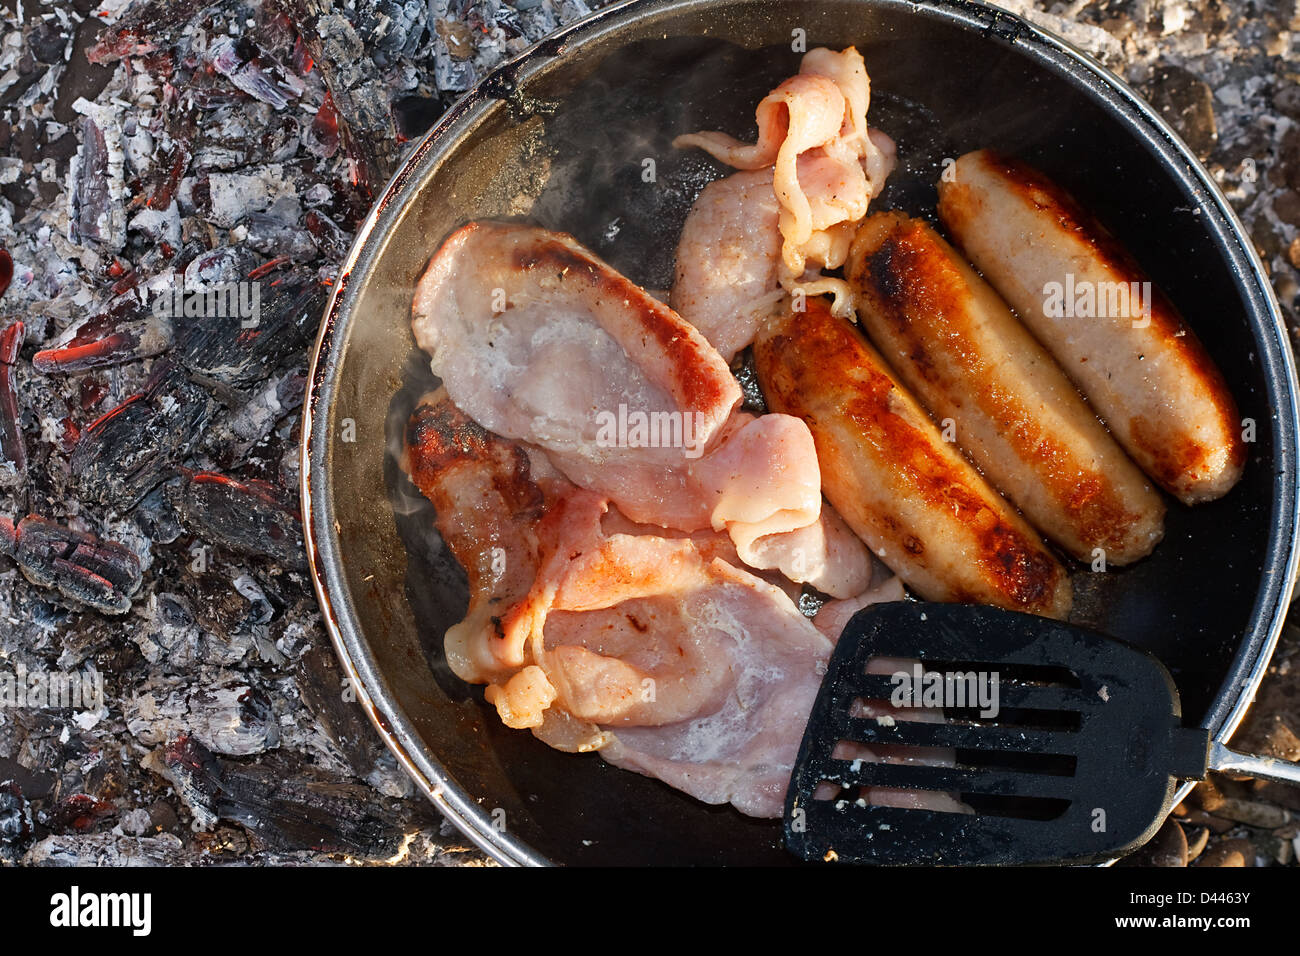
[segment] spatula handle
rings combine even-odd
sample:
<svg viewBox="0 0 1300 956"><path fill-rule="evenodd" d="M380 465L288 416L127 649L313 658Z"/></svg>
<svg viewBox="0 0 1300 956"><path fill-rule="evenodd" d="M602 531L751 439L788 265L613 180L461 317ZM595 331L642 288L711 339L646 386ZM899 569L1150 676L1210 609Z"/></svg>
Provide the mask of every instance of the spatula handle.
<svg viewBox="0 0 1300 956"><path fill-rule="evenodd" d="M1212 770L1239 773L1266 780L1300 786L1300 764L1290 762L1271 757L1243 754L1233 751L1217 741L1211 744L1208 760L1208 767Z"/></svg>

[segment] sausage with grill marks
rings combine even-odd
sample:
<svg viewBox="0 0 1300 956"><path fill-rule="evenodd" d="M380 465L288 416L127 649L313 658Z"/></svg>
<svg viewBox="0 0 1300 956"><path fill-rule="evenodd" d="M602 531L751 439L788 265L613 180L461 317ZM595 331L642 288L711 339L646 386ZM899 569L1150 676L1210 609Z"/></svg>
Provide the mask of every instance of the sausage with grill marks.
<svg viewBox="0 0 1300 956"><path fill-rule="evenodd" d="M952 168L952 176L939 183L939 215L958 246L1008 302L1086 396L1122 446L1149 476L1188 505L1224 496L1240 478L1246 458L1238 410L1222 376L1207 351L1168 300L1153 287L1129 254L1077 202L1037 169L986 149L961 156ZM1086 312L1105 312L1104 316L1069 316L1068 297Z"/></svg>
<svg viewBox="0 0 1300 956"><path fill-rule="evenodd" d="M1010 311L994 290L926 222L893 211L874 215L861 225L846 264L846 276L854 290L860 321L898 375L938 421L952 420L956 440L993 485L1009 498L1039 530L1082 561L1092 561L1100 548L1108 562L1125 565L1149 554L1163 535L1164 505L1159 494L1114 441L1049 354Z"/></svg>
<svg viewBox="0 0 1300 956"><path fill-rule="evenodd" d="M809 298L804 312L794 312L788 299L783 311L763 324L754 345L755 366L770 410L802 417L813 433L826 497L856 533L914 591L929 600L988 604L1063 619L1071 606L1071 586L1065 571L1034 531L941 434L919 404L898 381L877 352L849 322L833 315L825 299Z"/></svg>

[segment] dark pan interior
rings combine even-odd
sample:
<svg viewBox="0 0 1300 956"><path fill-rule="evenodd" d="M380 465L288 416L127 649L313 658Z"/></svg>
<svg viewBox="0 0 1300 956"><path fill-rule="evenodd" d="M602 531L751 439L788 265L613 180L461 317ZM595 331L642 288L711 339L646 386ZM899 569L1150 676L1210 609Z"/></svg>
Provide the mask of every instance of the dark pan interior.
<svg viewBox="0 0 1300 956"><path fill-rule="evenodd" d="M847 3L817 4L725 3L617 31L553 61L506 104L498 104L426 177L374 261L347 332L329 433L346 417L357 421L358 442L329 447L333 503L351 602L387 687L447 776L488 814L502 808L510 836L557 863L786 863L777 821L753 821L727 808L707 807L655 781L606 766L597 755L562 754L500 724L480 693L451 676L442 658L441 634L464 613L466 577L436 537L430 508L399 473L392 456L414 401L433 381L404 324L414 278L443 235L466 219L518 217L572 233L636 281L655 290L670 285L675 240L698 189L724 171L697 151L675 152L669 142L679 132L719 128L752 139L755 103L799 64L787 38L797 26L808 31L808 45L858 45L874 83L870 121L896 138L901 164L875 208L897 207L932 218L941 160L984 145L1012 152L1047 170L1101 217L1180 307L1221 365L1245 416L1257 421L1257 437L1243 482L1223 500L1191 511L1170 499L1165 540L1151 557L1130 569L1075 573L1075 620L1152 650L1174 673L1189 723L1208 714L1248 625L1260 585L1275 496L1274 425L1257 339L1235 279L1195 203L1150 150L1080 89L1008 43L902 6ZM644 182L645 159L655 162L655 182Z"/></svg>

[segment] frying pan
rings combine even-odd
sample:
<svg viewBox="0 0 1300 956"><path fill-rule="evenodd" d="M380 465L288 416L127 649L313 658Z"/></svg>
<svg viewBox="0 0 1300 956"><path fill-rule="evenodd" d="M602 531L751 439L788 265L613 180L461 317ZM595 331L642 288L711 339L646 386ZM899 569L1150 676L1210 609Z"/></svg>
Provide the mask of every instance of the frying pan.
<svg viewBox="0 0 1300 956"><path fill-rule="evenodd" d="M502 726L478 689L456 680L442 658L441 635L462 616L467 598L465 576L433 529L431 511L398 470L393 454L414 400L434 382L408 331L409 306L415 280L442 237L470 218L523 218L571 233L651 290L670 285L675 240L698 189L724 171L696 152L671 149L675 133L714 128L752 139L754 104L798 65L797 44L859 47L873 80L871 120L898 141L901 165L876 205L932 216L942 160L981 146L997 146L1045 169L1098 215L1165 289L1216 358L1256 433L1244 479L1225 499L1190 510L1170 501L1165 540L1151 557L1125 570L1075 569L1075 621L1150 649L1169 667L1182 695L1185 716L1224 742L1240 721L1267 666L1290 598L1297 556L1296 391L1292 359L1276 302L1244 231L1211 179L1170 129L1120 81L1082 54L1007 13L968 0L707 0L644 0L612 6L556 35L499 69L458 102L409 154L359 232L334 289L318 340L304 416L302 487L309 554L326 625L364 709L414 781L465 834L500 862L515 864L787 864L779 821L750 820L727 807L708 807L654 780L609 767L596 754L566 755Z"/></svg>

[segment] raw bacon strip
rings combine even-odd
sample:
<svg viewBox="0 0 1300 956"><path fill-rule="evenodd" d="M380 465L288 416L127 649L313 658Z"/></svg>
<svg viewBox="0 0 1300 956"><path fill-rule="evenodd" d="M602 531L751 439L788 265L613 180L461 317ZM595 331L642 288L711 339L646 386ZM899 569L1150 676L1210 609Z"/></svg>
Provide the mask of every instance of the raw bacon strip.
<svg viewBox="0 0 1300 956"><path fill-rule="evenodd" d="M413 330L456 405L493 433L539 446L569 479L641 511L629 517L689 531L708 524L708 507L688 481L687 466L698 457L740 401L740 389L719 355L693 327L564 235L526 226L471 222L445 241L419 282L413 306Z"/></svg>
<svg viewBox="0 0 1300 956"><path fill-rule="evenodd" d="M679 136L672 143L677 148L699 147L726 164L739 169L753 170L784 162L792 165L799 152L827 142L840 132L846 108L843 95L833 80L817 75L796 75L783 82L760 102L756 110L759 135L756 144L748 145L721 132L704 132Z"/></svg>
<svg viewBox="0 0 1300 956"><path fill-rule="evenodd" d="M470 683L481 683L499 676L504 669L490 649L502 616L531 590L538 565L537 527L545 505L543 490L531 479L529 457L523 448L489 433L459 411L441 389L422 397L407 427L401 465L414 484L434 504L437 525L445 543L468 574L470 600L466 619L449 629L444 640L447 659L454 673Z"/></svg>
<svg viewBox="0 0 1300 956"><path fill-rule="evenodd" d="M873 559L862 543L828 502L822 500L819 521L796 531L751 540L743 560L730 534L709 530L697 531L688 536L704 560L720 559L735 567L745 567L767 582L780 588L793 600L798 600L802 591L791 575L827 594L859 597L865 594L875 578L887 572L884 566ZM611 508L602 519L602 531L607 536L620 533L636 535L686 536L680 533L630 521L615 508ZM901 583L895 599L902 600Z"/></svg>
<svg viewBox="0 0 1300 956"><path fill-rule="evenodd" d="M807 52L800 62L800 75L817 75L831 80L844 98L845 109L839 134L841 141L857 145L868 133L866 118L870 102L870 82L863 59L853 46L837 53L823 46Z"/></svg>
<svg viewBox="0 0 1300 956"><path fill-rule="evenodd" d="M781 250L780 211L773 188L772 169L738 173L707 184L693 205L682 230L676 254L676 273L670 299L673 308L700 331L728 362L752 341L762 318L779 299Z"/></svg>
<svg viewBox="0 0 1300 956"><path fill-rule="evenodd" d="M550 503L544 516L534 527L536 554L535 574L528 590L501 620L501 626L490 643L491 654L501 669L516 669L539 659L542 649L542 635L547 616L555 605L558 589L570 573L570 566L583 557L582 566L588 567L598 560L604 538L601 528L601 519L607 508L607 501L599 495L579 489L573 489L558 496ZM511 726L530 726L534 724L507 723Z"/></svg>
<svg viewBox="0 0 1300 956"><path fill-rule="evenodd" d="M602 562L600 579L590 582L587 570L573 568L545 625L544 667L558 691L557 703L597 724L612 736L600 752L612 764L652 775L710 804L730 802L745 814L780 817L789 775L831 646L782 591L720 560L705 561L684 538L672 543L674 574L670 582L663 577L666 543L661 539L617 536L609 540L605 558L614 561L621 574ZM634 584L630 599L622 599L618 582L637 582L648 576L658 579L659 594L647 594ZM575 614L562 608L579 594L587 611Z"/></svg>
<svg viewBox="0 0 1300 956"><path fill-rule="evenodd" d="M905 600L905 592L901 579L896 576L892 576L869 590L853 598L825 602L812 620L814 625L834 643L838 643L839 638L851 618L859 611L872 604Z"/></svg>
<svg viewBox="0 0 1300 956"><path fill-rule="evenodd" d="M807 622L781 591L717 560L706 568L714 583L704 590L677 594L694 630L704 630L733 656L729 679L715 705L703 706L691 719L658 726L611 727L612 739L600 752L613 765L651 775L709 804L730 803L743 813L761 817L780 817L790 774L832 644Z"/></svg>
<svg viewBox="0 0 1300 956"><path fill-rule="evenodd" d="M879 129L871 128L868 132L868 148L864 161L868 178L872 186L873 197L883 190L885 181L897 166L897 146L890 136Z"/></svg>
<svg viewBox="0 0 1300 956"><path fill-rule="evenodd" d="M865 592L872 582L873 562L866 547L828 503L823 501L819 520L801 528L780 534L761 536L737 540L737 552L748 567L763 570L778 570L789 580L807 584L832 597L847 599Z"/></svg>
<svg viewBox="0 0 1300 956"><path fill-rule="evenodd" d="M729 532L747 562L751 542L764 537L763 567L782 568L796 581L820 581L827 555L794 542L782 558L782 536L819 522L821 478L810 432L801 420L787 416L732 415L741 393L722 358L694 328L568 238L532 227L479 223L461 228L441 247L421 279L413 308L413 329L454 403L475 421L496 434L537 445L568 480L612 502L632 521L692 532L708 528ZM842 579L826 578L835 596L851 596L867 583L851 575ZM501 663L518 666L517 640Z"/></svg>
<svg viewBox="0 0 1300 956"><path fill-rule="evenodd" d="M699 443L706 443L739 403L741 392L719 355L694 328L568 236L534 227L473 221L452 234L433 257L418 284L412 308L412 326L417 343L430 354L433 368L455 403L483 427L505 437L532 441L552 451L590 454L596 443L600 412L616 412L620 405L646 413L671 412L689 416Z"/></svg>
<svg viewBox="0 0 1300 956"><path fill-rule="evenodd" d="M624 516L617 508L611 507L602 520L601 527L607 537L615 534L650 535L665 537L688 537L699 553L706 560L720 559L735 567L743 567L747 564L739 556L735 543L727 533L705 529L688 534L632 521ZM778 570L766 569L752 569L757 576L781 589L793 600L797 601L802 591L800 585L792 581ZM822 515L823 521L830 512L824 509ZM830 507L823 501L823 509Z"/></svg>
<svg viewBox="0 0 1300 956"><path fill-rule="evenodd" d="M811 433L803 422L784 415L751 416L737 412L728 428L736 429L722 437L720 447L695 465L695 475L703 488L714 490L714 505L709 519L714 530L726 530L735 544L739 558L752 568L779 570L792 581L810 584L835 597L846 598L860 594L871 583L870 556L866 547L832 511L822 511L821 477Z"/></svg>
<svg viewBox="0 0 1300 956"><path fill-rule="evenodd" d="M447 634L448 654L463 679L490 684L485 694L508 726L526 728L552 747L568 751L600 750L613 764L650 774L709 803L731 802L745 813L779 817L789 773L832 644L798 610L786 593L712 554L727 553L730 542L713 531L664 539L608 509L604 500L551 473L543 455L480 429L439 392L425 397L408 428L404 467L436 507L439 530L469 575L472 592L468 617ZM497 542L508 549L505 563L490 556Z"/></svg>
<svg viewBox="0 0 1300 956"><path fill-rule="evenodd" d="M674 145L680 149L698 145L719 160L740 169L754 170L773 165L773 187L780 206L780 229L784 239L783 258L792 275L803 273L803 262L798 247L811 239L814 229L829 225L825 205L841 195L850 206L862 205L859 217L865 214L865 202L868 197L864 170L852 155L853 145L839 140L850 109L835 80L812 73L801 73L786 80L760 102L756 112L759 130L759 142L749 147L721 133L689 134L675 138ZM826 163L825 147L835 150L840 160L849 155L853 160L853 170L846 169L842 163ZM801 175L810 182L810 190L801 185Z"/></svg>
<svg viewBox="0 0 1300 956"><path fill-rule="evenodd" d="M754 416L737 411L703 457L665 473L642 467L627 474L585 468L567 457L554 458L566 474L580 486L611 499L627 518L639 523L695 532L708 528L729 534L739 560L754 568L779 570L791 581L810 584L837 598L851 597L864 591L870 582L870 556L865 544L833 517L822 518L821 474L812 437L804 421L785 415Z"/></svg>
<svg viewBox="0 0 1300 956"><path fill-rule="evenodd" d="M679 136L673 143L680 148L699 146L721 161L748 171L773 165L773 190L780 206L779 229L783 238L779 280L787 289L804 288L805 294L835 293L837 311L847 311L851 293L841 281L805 273L844 264L855 223L865 216L871 198L879 193L894 163L894 144L885 134L868 129L866 117L870 99L870 84L861 55L852 46L838 53L822 47L811 51L802 59L800 73L785 81L760 102L757 112L759 141L751 147L720 133L702 133Z"/></svg>
<svg viewBox="0 0 1300 956"><path fill-rule="evenodd" d="M820 470L810 432L801 420L785 415L754 416L738 412L730 421L719 445L692 467L691 476L708 500L710 525L716 530L739 529L731 535L740 550L760 536L798 530L817 520L821 505Z"/></svg>

